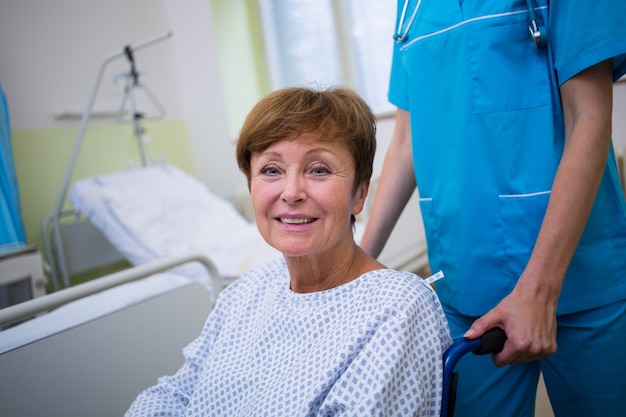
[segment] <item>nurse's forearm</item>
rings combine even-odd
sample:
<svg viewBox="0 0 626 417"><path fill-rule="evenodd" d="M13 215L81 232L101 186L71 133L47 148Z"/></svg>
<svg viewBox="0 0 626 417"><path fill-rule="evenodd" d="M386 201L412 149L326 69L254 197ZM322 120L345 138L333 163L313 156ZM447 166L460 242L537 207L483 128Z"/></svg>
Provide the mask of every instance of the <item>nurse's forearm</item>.
<svg viewBox="0 0 626 417"><path fill-rule="evenodd" d="M544 296L547 302L553 302L555 309L566 272L587 222L605 168L611 140L612 88L612 63L608 61L585 70L561 86L565 126L565 149L553 185L549 204L530 260L518 285Z"/></svg>
<svg viewBox="0 0 626 417"><path fill-rule="evenodd" d="M400 215L415 189L415 183L411 147L410 119L408 112L397 109L393 136L385 158L380 178L375 193L373 202L369 212L366 228L360 244L364 251L374 257L378 256L382 251Z"/></svg>

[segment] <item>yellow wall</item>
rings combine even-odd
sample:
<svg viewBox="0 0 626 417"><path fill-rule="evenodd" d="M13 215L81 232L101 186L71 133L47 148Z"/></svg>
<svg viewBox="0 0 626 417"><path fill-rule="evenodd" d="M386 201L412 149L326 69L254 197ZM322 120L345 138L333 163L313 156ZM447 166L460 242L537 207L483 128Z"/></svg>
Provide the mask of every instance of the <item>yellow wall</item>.
<svg viewBox="0 0 626 417"><path fill-rule="evenodd" d="M233 139L236 137L245 117L257 101L264 95L269 92L269 85L266 65L264 55L262 32L257 2L253 0L236 1L228 0L211 0L211 7L214 18L214 31L218 49L219 63L225 96L227 111L229 117L230 133Z"/></svg>
<svg viewBox="0 0 626 417"><path fill-rule="evenodd" d="M43 250L41 242L41 227L45 217L53 211L58 199L67 167L78 130L76 125L75 127L12 131L12 142L20 195L21 208L28 244L35 245ZM140 160L132 125L104 124L88 125L72 177L72 183L77 179L125 169L132 165L139 166ZM144 124L150 140L146 145L146 154L148 159L163 160L193 174L190 148L186 126L183 121L160 121ZM71 207L66 201L64 208Z"/></svg>

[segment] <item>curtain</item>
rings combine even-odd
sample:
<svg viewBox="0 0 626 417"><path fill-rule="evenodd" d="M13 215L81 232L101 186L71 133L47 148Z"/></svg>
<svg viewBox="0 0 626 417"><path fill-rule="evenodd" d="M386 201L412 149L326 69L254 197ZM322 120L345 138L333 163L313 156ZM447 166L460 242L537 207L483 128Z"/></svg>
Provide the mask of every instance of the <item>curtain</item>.
<svg viewBox="0 0 626 417"><path fill-rule="evenodd" d="M11 133L7 100L0 83L0 245L19 243L25 243L25 238L21 215L19 199L19 195L11 142Z"/></svg>

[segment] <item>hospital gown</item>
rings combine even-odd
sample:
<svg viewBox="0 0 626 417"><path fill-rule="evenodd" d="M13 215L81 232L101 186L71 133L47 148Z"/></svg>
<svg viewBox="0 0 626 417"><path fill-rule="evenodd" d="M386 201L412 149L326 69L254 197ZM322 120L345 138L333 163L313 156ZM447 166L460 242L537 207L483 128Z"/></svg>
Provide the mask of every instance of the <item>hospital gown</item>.
<svg viewBox="0 0 626 417"><path fill-rule="evenodd" d="M438 416L441 405L442 355L451 342L447 323L437 297L430 286L413 274L384 269L369 272L348 283L329 290L303 294L289 290L289 276L284 260L278 259L249 272L223 291L199 338L184 349L185 365L174 375L160 378L157 384L141 393L125 416L261 416L408 416Z"/></svg>

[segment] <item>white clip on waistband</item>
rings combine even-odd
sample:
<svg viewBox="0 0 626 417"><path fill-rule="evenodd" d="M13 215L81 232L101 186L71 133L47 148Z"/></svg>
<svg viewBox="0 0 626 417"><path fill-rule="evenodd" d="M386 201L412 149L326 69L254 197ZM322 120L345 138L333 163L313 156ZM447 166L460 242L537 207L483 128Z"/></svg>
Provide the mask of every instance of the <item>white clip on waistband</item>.
<svg viewBox="0 0 626 417"><path fill-rule="evenodd" d="M442 271L438 271L438 272L424 279L428 284L432 284L437 281L445 277L444 273Z"/></svg>

